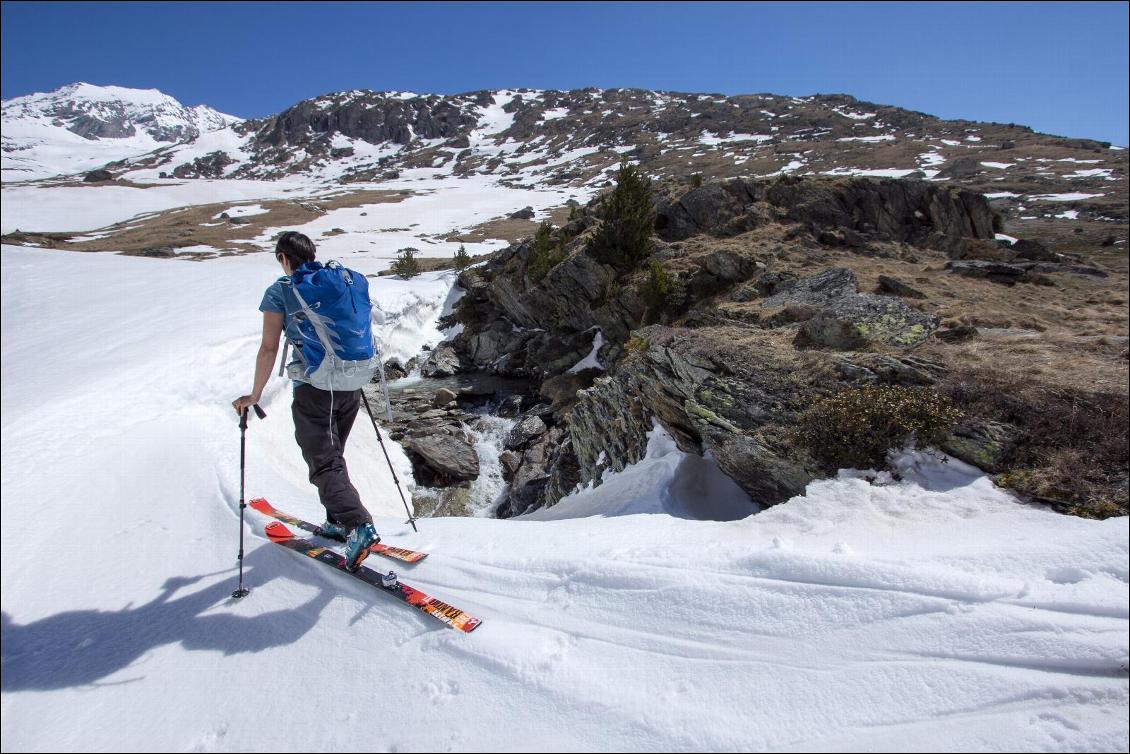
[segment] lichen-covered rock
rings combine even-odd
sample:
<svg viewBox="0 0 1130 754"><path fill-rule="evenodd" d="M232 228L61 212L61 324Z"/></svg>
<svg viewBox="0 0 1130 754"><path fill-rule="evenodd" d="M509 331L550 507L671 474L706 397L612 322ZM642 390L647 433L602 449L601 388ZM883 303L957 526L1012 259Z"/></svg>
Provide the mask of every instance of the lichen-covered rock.
<svg viewBox="0 0 1130 754"><path fill-rule="evenodd" d="M1008 453L1013 447L1020 435L1019 429L1012 425L993 421L960 422L941 447L943 451L959 459L990 473L997 473L1004 470L1002 463Z"/></svg>
<svg viewBox="0 0 1130 754"><path fill-rule="evenodd" d="M807 343L842 350L858 350L873 344L882 344L911 348L921 344L937 328L938 318L910 308L900 300L868 294L858 294L835 300L802 325L801 333Z"/></svg>

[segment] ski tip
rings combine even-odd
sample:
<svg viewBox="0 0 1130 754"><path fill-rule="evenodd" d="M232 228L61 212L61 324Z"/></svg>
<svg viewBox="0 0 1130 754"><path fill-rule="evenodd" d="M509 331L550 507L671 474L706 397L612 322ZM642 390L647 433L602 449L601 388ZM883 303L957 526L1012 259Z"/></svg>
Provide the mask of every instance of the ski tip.
<svg viewBox="0 0 1130 754"><path fill-rule="evenodd" d="M249 501L248 505L255 510L264 513L269 513L274 510L273 508L267 500L263 498L256 498Z"/></svg>
<svg viewBox="0 0 1130 754"><path fill-rule="evenodd" d="M279 541L291 539L295 536L283 523L275 521L266 525L265 530L268 537L273 541Z"/></svg>

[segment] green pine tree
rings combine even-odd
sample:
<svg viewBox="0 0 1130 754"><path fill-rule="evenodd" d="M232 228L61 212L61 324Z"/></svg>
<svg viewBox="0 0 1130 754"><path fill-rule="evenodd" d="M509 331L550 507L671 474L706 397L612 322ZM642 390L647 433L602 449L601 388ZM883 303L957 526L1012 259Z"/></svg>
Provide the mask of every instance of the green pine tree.
<svg viewBox="0 0 1130 754"><path fill-rule="evenodd" d="M651 181L637 168L625 161L621 165L617 174L617 186L603 201L603 221L586 248L587 252L599 261L621 269L630 269L650 255L654 247L653 234L655 219L655 210L651 188Z"/></svg>
<svg viewBox="0 0 1130 754"><path fill-rule="evenodd" d="M464 269L472 263L472 260L470 256L466 251L464 245L461 244L453 259L455 268L460 270Z"/></svg>
<svg viewBox="0 0 1130 754"><path fill-rule="evenodd" d="M539 227L534 239L534 244L527 267L527 273L532 281L539 282L547 275L549 271L565 258L565 253L560 239L555 244L552 235L553 226L545 220Z"/></svg>
<svg viewBox="0 0 1130 754"><path fill-rule="evenodd" d="M415 256L416 250L411 247L407 247L402 249L391 267L394 273L404 279L411 279L420 273L420 266Z"/></svg>

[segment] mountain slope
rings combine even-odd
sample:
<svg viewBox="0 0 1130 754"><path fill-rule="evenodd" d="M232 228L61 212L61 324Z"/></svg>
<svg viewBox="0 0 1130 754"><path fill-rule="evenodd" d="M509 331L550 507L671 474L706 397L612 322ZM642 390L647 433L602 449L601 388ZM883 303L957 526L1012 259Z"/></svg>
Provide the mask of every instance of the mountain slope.
<svg viewBox="0 0 1130 754"><path fill-rule="evenodd" d="M220 113L206 106L185 107L175 99L156 90L141 90L112 86L104 87L77 82L49 93L36 93L3 102L3 172L5 181L30 180L78 172L149 152L162 147L195 139L202 135L240 122L240 118Z"/></svg>

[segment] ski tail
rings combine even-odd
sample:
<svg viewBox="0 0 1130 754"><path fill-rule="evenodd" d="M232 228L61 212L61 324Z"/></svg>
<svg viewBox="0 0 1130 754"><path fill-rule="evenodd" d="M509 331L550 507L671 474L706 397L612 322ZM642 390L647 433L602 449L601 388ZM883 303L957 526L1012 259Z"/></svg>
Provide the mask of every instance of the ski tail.
<svg viewBox="0 0 1130 754"><path fill-rule="evenodd" d="M285 513L275 508L264 498L256 498L247 503L251 508L263 514L315 535L326 537L322 530L320 526L311 523ZM428 553L378 543L370 546L370 552L399 560L411 564L417 563L427 557ZM333 537L326 538L341 541Z"/></svg>

